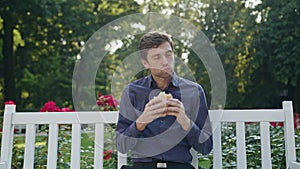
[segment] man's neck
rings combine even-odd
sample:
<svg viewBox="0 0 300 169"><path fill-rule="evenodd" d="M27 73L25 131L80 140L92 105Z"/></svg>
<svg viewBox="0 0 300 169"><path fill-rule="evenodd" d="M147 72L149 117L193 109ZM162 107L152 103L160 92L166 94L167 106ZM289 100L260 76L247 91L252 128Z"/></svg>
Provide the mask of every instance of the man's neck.
<svg viewBox="0 0 300 169"><path fill-rule="evenodd" d="M158 88L160 88L162 90L166 89L169 85L171 81L172 77L168 78L163 78L155 76L152 76L152 77L156 84Z"/></svg>

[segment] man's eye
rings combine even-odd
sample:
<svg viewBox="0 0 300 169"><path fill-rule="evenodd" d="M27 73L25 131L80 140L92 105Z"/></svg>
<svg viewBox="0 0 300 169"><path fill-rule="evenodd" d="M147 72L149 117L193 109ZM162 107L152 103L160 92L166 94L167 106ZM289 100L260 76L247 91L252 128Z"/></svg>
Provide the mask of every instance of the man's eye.
<svg viewBox="0 0 300 169"><path fill-rule="evenodd" d="M153 56L153 59L160 59L161 56L160 55L157 55Z"/></svg>
<svg viewBox="0 0 300 169"><path fill-rule="evenodd" d="M166 54L166 57L170 58L171 57L174 55L170 52Z"/></svg>

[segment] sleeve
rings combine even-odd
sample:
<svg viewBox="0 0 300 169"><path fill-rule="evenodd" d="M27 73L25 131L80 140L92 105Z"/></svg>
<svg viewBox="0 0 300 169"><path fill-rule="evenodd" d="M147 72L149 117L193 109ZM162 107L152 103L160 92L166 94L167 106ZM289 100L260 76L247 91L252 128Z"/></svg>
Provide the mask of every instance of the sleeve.
<svg viewBox="0 0 300 169"><path fill-rule="evenodd" d="M141 136L142 132L136 129L135 121L137 118L136 111L134 107L131 102L131 100L129 94L129 89L128 87L123 91L122 96L120 103L119 115L116 130L116 142L117 150L122 153L126 153L136 145L139 137Z"/></svg>
<svg viewBox="0 0 300 169"><path fill-rule="evenodd" d="M199 105L195 107L199 108L198 109L198 113L195 121L193 122L192 123L191 128L187 136L189 143L195 150L205 155L209 153L210 153L213 147L212 134L212 130L210 120L208 113L208 110L206 101L205 94L201 86L199 88Z"/></svg>

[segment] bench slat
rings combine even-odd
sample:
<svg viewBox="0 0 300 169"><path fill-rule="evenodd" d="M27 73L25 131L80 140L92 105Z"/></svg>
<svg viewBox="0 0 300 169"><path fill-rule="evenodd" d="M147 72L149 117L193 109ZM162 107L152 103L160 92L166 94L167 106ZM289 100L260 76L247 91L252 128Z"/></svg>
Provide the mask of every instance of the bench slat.
<svg viewBox="0 0 300 169"><path fill-rule="evenodd" d="M127 164L127 154L125 154L118 152L118 169L121 169L122 166Z"/></svg>
<svg viewBox="0 0 300 169"><path fill-rule="evenodd" d="M71 169L76 169L80 168L80 161L81 145L81 125L79 124L72 124L72 135L71 152Z"/></svg>
<svg viewBox="0 0 300 169"><path fill-rule="evenodd" d="M261 152L262 168L266 169L270 169L272 168L271 159L271 154L270 137L270 130L269 126L270 126L269 122L261 122L260 125L261 144Z"/></svg>
<svg viewBox="0 0 300 169"><path fill-rule="evenodd" d="M47 164L47 168L57 168L57 158L58 134L58 124L49 124L49 130L48 145L48 149Z"/></svg>
<svg viewBox="0 0 300 169"><path fill-rule="evenodd" d="M284 121L284 114L282 110L278 109L269 109L271 110L265 109L259 109L253 110L249 109L251 110L210 110L210 118L212 122L260 122L264 121L269 122Z"/></svg>
<svg viewBox="0 0 300 169"><path fill-rule="evenodd" d="M221 134L221 123L219 122L214 122L212 123L213 135L213 155L214 153L213 160L213 168L216 169L222 169L222 151Z"/></svg>
<svg viewBox="0 0 300 169"><path fill-rule="evenodd" d="M12 125L12 116L15 111L16 107L15 105L5 105L5 111L3 121L3 126L1 150L1 162L5 163L6 166L11 166L11 161L13 144L14 130L14 125ZM4 146L5 145L7 146Z"/></svg>
<svg viewBox="0 0 300 169"><path fill-rule="evenodd" d="M94 152L94 164L95 168L103 169L103 159L104 143L104 124L102 123L98 123L96 124L95 125L95 133Z"/></svg>
<svg viewBox="0 0 300 169"><path fill-rule="evenodd" d="M47 124L51 123L64 124L71 124L75 123L79 124L79 123L83 124L104 123L116 123L118 118L118 112L116 111L105 112L95 111L89 111L85 112L18 112L14 114L14 117L12 121L13 124L27 124L31 123L40 124Z"/></svg>
<svg viewBox="0 0 300 169"><path fill-rule="evenodd" d="M287 169L289 166L289 161L296 161L296 157L295 140L290 138L294 138L295 132L294 133L294 128L293 111L292 102L284 101L283 104L283 109L285 116L284 133L285 143L286 163Z"/></svg>
<svg viewBox="0 0 300 169"><path fill-rule="evenodd" d="M236 125L236 133L237 151L237 168L240 169L246 169L247 167L246 153L245 140L245 123L243 122L237 122Z"/></svg>
<svg viewBox="0 0 300 169"><path fill-rule="evenodd" d="M24 166L23 168L29 169L33 169L34 167L34 154L35 144L36 132L36 128L35 124L27 124L26 127L25 148L24 157Z"/></svg>
<svg viewBox="0 0 300 169"><path fill-rule="evenodd" d="M5 162L0 162L0 169L7 169L7 166Z"/></svg>
<svg viewBox="0 0 300 169"><path fill-rule="evenodd" d="M299 169L300 167L300 163L299 162L291 161L289 162L289 166L290 168L288 169Z"/></svg>

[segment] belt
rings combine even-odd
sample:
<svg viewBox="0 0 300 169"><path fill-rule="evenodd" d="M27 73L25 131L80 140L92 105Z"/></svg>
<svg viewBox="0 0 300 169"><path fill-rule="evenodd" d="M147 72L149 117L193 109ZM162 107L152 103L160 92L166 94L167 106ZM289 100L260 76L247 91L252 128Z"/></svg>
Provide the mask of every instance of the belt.
<svg viewBox="0 0 300 169"><path fill-rule="evenodd" d="M166 168L172 166L180 165L181 164L185 164L183 163L174 162L162 161L155 161L151 162L136 162L132 163L135 165L133 166L146 167L151 167L162 168Z"/></svg>

